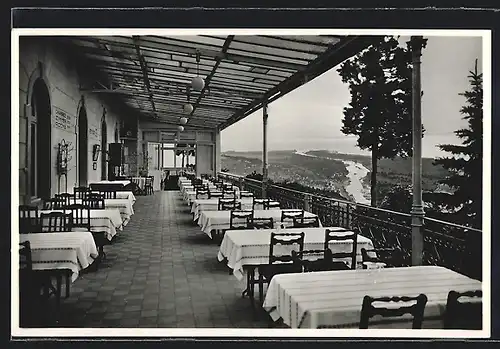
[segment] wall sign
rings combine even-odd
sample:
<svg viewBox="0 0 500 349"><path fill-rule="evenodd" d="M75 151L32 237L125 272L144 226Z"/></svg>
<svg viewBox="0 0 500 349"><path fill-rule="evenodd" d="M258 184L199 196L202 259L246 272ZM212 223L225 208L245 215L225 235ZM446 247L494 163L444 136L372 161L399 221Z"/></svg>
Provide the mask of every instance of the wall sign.
<svg viewBox="0 0 500 349"><path fill-rule="evenodd" d="M101 138L100 137L99 130L97 127L89 127L89 135L94 138L97 139Z"/></svg>
<svg viewBox="0 0 500 349"><path fill-rule="evenodd" d="M54 114L53 112L54 118L54 126L57 128L67 131L72 131L73 129L75 117L74 116L59 108L54 106Z"/></svg>

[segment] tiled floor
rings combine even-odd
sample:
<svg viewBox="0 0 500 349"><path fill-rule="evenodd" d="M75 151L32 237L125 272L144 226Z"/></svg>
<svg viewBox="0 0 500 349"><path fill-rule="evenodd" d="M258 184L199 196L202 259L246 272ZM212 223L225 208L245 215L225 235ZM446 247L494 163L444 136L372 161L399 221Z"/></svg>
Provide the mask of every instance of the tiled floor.
<svg viewBox="0 0 500 349"><path fill-rule="evenodd" d="M107 260L102 263L98 271L84 273L72 285L70 298L62 300L58 327L227 327L234 328L269 327L269 317L260 309L254 315L248 298L242 298L241 293L245 285L229 274L228 268L217 260L218 244L213 241L194 224L188 207L182 200L179 191L163 191L147 196L138 196L134 207L135 213L130 222L111 245L106 247Z"/></svg>

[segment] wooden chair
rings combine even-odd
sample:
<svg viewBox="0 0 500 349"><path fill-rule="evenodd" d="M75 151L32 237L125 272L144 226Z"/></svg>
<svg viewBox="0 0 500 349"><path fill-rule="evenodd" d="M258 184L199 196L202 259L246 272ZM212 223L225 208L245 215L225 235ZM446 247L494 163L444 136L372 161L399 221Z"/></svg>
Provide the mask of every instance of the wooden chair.
<svg viewBox="0 0 500 349"><path fill-rule="evenodd" d="M352 241L352 248L350 252L345 252L331 253L330 258L332 258L333 264L336 267L332 270L343 270L356 269L357 245L357 233L344 230L334 230L326 229L325 231L324 250L329 249L329 245L331 241L344 243L347 241ZM344 259L350 258L349 263Z"/></svg>
<svg viewBox="0 0 500 349"><path fill-rule="evenodd" d="M267 198L255 198L254 196L253 200L252 205L253 210L258 209L264 209L264 206L265 202L269 202L271 200Z"/></svg>
<svg viewBox="0 0 500 349"><path fill-rule="evenodd" d="M63 209L65 205L65 201L64 198L58 197L53 197L55 198L51 198L45 199L43 200L43 204L42 206L44 210L50 210Z"/></svg>
<svg viewBox="0 0 500 349"><path fill-rule="evenodd" d="M66 232L71 231L73 223L73 218L71 213L57 212L51 212L49 213L42 213L40 217L41 231L44 232Z"/></svg>
<svg viewBox="0 0 500 349"><path fill-rule="evenodd" d="M483 326L482 321L482 290L477 290L462 292L458 292L453 290L448 293L447 302L444 318L444 329L471 330L481 330ZM469 298L469 300L461 301L460 298Z"/></svg>
<svg viewBox="0 0 500 349"><path fill-rule="evenodd" d="M90 231L91 226L90 221L90 207L86 205L82 204L73 204L66 207L65 212L67 213L71 213L73 218L72 229L77 230Z"/></svg>
<svg viewBox="0 0 500 349"><path fill-rule="evenodd" d="M281 212L281 217L280 222L285 223L291 221L293 224L294 219L299 219L304 217L304 213L305 213L303 209L283 209Z"/></svg>
<svg viewBox="0 0 500 349"><path fill-rule="evenodd" d="M265 201L264 201L263 205L263 209L266 210L273 209L277 208L278 210L280 207L280 203L269 199Z"/></svg>
<svg viewBox="0 0 500 349"><path fill-rule="evenodd" d="M98 192L103 196L104 199L116 199L117 197L117 191L115 190L108 190L102 189Z"/></svg>
<svg viewBox="0 0 500 349"><path fill-rule="evenodd" d="M61 193L59 194L55 194L56 199L57 198L60 198L63 202L63 207L70 205L74 203L75 203L75 198L74 194L68 193Z"/></svg>
<svg viewBox="0 0 500 349"><path fill-rule="evenodd" d="M154 176L147 176L145 180L145 186L144 190L146 195L149 195L154 193Z"/></svg>
<svg viewBox="0 0 500 349"><path fill-rule="evenodd" d="M367 295L363 299L359 329L368 329L369 325L370 319L377 315L379 315L385 318L393 318L393 321L378 321L379 324L389 323L393 323L395 318L401 317L406 314L409 314L413 316L412 327L414 329L421 329L423 321L425 308L427 301L427 297L425 294L421 294L416 297L401 296L391 297L381 297L375 298ZM411 305L401 306L397 308L392 306L390 308L386 307L376 307L372 304L375 302L379 303L382 302L388 303L397 302L416 302L417 302Z"/></svg>
<svg viewBox="0 0 500 349"><path fill-rule="evenodd" d="M230 213L230 226L229 230L240 229L251 229L252 225L252 222L254 218L254 214L253 210L231 210Z"/></svg>
<svg viewBox="0 0 500 349"><path fill-rule="evenodd" d="M221 198L223 197L223 193L220 191L209 191L209 199L216 198Z"/></svg>
<svg viewBox="0 0 500 349"><path fill-rule="evenodd" d="M401 249L395 248L378 248L369 249L361 248L361 252L363 269L367 269L370 264L375 264L380 265L384 267L400 267L407 266L404 255Z"/></svg>
<svg viewBox="0 0 500 349"><path fill-rule="evenodd" d="M331 252L330 248L325 250L314 250L292 251L292 259L295 264L300 267L302 272L328 271L332 270L336 270L335 265L332 263Z"/></svg>
<svg viewBox="0 0 500 349"><path fill-rule="evenodd" d="M82 200L83 206L87 206L91 209L105 209L105 204L104 197L102 194L98 193L90 193L86 199Z"/></svg>
<svg viewBox="0 0 500 349"><path fill-rule="evenodd" d="M208 189L202 188L204 189L197 189L195 190L196 194L196 199L209 199L210 197L210 195Z"/></svg>
<svg viewBox="0 0 500 349"><path fill-rule="evenodd" d="M19 233L25 233L40 232L40 219L39 214L38 207L34 206L24 205L19 205Z"/></svg>
<svg viewBox="0 0 500 349"><path fill-rule="evenodd" d="M317 217L303 217L293 218L293 228L307 228L320 227L319 217L315 216Z"/></svg>
<svg viewBox="0 0 500 349"><path fill-rule="evenodd" d="M84 199L88 196L91 191L92 190L88 187L82 186L78 187L74 187L73 192L74 198L83 200Z"/></svg>
<svg viewBox="0 0 500 349"><path fill-rule="evenodd" d="M218 201L218 210L227 210L236 209L236 201L235 199L227 198L219 198Z"/></svg>
<svg viewBox="0 0 500 349"><path fill-rule="evenodd" d="M40 289L41 285L36 278L33 268L31 246L29 241L19 243L19 313L20 327L30 327L31 323L38 312L36 308L40 297Z"/></svg>
<svg viewBox="0 0 500 349"><path fill-rule="evenodd" d="M268 218L253 218L252 222L251 223L251 227L254 229L273 229L274 227L274 222L272 217Z"/></svg>
<svg viewBox="0 0 500 349"><path fill-rule="evenodd" d="M240 210L242 209L241 202L237 202L236 200L232 199L223 199L221 198L220 202L219 200L219 205L220 209L218 210L230 210L228 211L236 210Z"/></svg>
<svg viewBox="0 0 500 349"><path fill-rule="evenodd" d="M269 261L267 265L261 265L258 269L259 277L258 281L259 289L259 298L261 305L263 301L263 293L264 283L268 284L275 275L287 273L294 273L301 272L300 266L293 262L291 251L296 247L295 251L299 252L303 251L305 235L303 232L277 233L272 232L271 235L270 240ZM290 246L290 252L283 254L275 254L275 250L277 246Z"/></svg>

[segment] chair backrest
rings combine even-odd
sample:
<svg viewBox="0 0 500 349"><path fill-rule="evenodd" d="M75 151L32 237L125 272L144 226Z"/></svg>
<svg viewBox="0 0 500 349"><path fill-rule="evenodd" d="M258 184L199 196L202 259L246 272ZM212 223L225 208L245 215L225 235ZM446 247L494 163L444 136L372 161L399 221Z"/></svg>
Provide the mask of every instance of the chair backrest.
<svg viewBox="0 0 500 349"><path fill-rule="evenodd" d="M123 188L123 185L119 183L91 183L90 186L91 191L97 192L112 191L118 191L118 190ZM132 179L131 182L135 182Z"/></svg>
<svg viewBox="0 0 500 349"><path fill-rule="evenodd" d="M64 198L58 197L53 197L55 198L44 199L43 202L43 209L48 210L59 209L63 209L65 205L65 201Z"/></svg>
<svg viewBox="0 0 500 349"><path fill-rule="evenodd" d="M223 193L220 191L209 191L209 198L221 198L223 197Z"/></svg>
<svg viewBox="0 0 500 349"><path fill-rule="evenodd" d="M423 321L425 308L427 301L427 297L425 294L421 294L416 297L401 296L391 297L381 297L375 298L367 295L363 299L359 329L367 329L371 318L377 315L379 315L385 318L395 318L400 317L406 314L409 314L413 316L412 329L421 329ZM372 303L387 303L390 307L375 307ZM395 307L394 304L399 302L414 303L410 305L403 305L399 307Z"/></svg>
<svg viewBox="0 0 500 349"><path fill-rule="evenodd" d="M303 272L321 271L326 269L324 267L327 262L325 257L327 254L327 250L308 250L298 251L292 250L292 258L293 262L300 266L300 267Z"/></svg>
<svg viewBox="0 0 500 349"><path fill-rule="evenodd" d="M236 200L233 198L224 198L220 197L219 199L218 197L218 210L226 210L235 209L236 205Z"/></svg>
<svg viewBox="0 0 500 349"><path fill-rule="evenodd" d="M19 267L20 271L31 271L32 269L32 257L30 241L27 241L19 243Z"/></svg>
<svg viewBox="0 0 500 349"><path fill-rule="evenodd" d="M210 198L210 194L208 190L209 189L202 188L204 189L198 188L197 188L195 192L196 192L196 199L204 198L208 199Z"/></svg>
<svg viewBox="0 0 500 349"><path fill-rule="evenodd" d="M84 228L90 231L90 207L83 204L73 204L66 207L65 212L72 214L73 219L72 228Z"/></svg>
<svg viewBox="0 0 500 349"><path fill-rule="evenodd" d="M240 191L240 196L241 198L246 197L254 197L254 194L252 192L244 191Z"/></svg>
<svg viewBox="0 0 500 349"><path fill-rule="evenodd" d="M230 229L251 229L252 223L254 217L254 213L253 210L231 210L230 213Z"/></svg>
<svg viewBox="0 0 500 349"><path fill-rule="evenodd" d="M147 176L145 180L145 186L148 187L153 187L154 177L155 176Z"/></svg>
<svg viewBox="0 0 500 349"><path fill-rule="evenodd" d="M230 198L235 199L237 197L236 192L237 191L231 190L223 190L222 193L223 198Z"/></svg>
<svg viewBox="0 0 500 349"><path fill-rule="evenodd" d="M273 229L274 227L274 221L272 217L268 218L253 218L251 225L253 229Z"/></svg>
<svg viewBox="0 0 500 349"><path fill-rule="evenodd" d="M74 203L75 198L74 194L68 193L62 193L58 194L55 194L55 197L60 199L63 203L63 207L66 206L70 205Z"/></svg>
<svg viewBox="0 0 500 349"><path fill-rule="evenodd" d="M39 214L38 207L34 206L24 205L19 205L19 232L22 233L31 233L29 232L39 231L40 228L39 223Z"/></svg>
<svg viewBox="0 0 500 349"><path fill-rule="evenodd" d="M293 247L297 246L296 247L295 251L300 252L304 251L304 246L305 232L276 233L272 232L270 239L269 264L274 264L278 262L282 263L293 262L292 253ZM290 252L279 254L275 254L275 250L278 249L278 246L292 246Z"/></svg>
<svg viewBox="0 0 500 349"><path fill-rule="evenodd" d="M291 220L304 217L304 210L302 209L283 209L281 213L281 222L284 222L288 220Z"/></svg>
<svg viewBox="0 0 500 349"><path fill-rule="evenodd" d="M116 199L117 195L117 191L115 190L108 190L102 189L98 192L103 196L104 199Z"/></svg>
<svg viewBox="0 0 500 349"><path fill-rule="evenodd" d="M78 187L74 187L73 192L75 199L82 199L86 198L91 191L92 190L88 187L82 186Z"/></svg>
<svg viewBox="0 0 500 349"><path fill-rule="evenodd" d="M263 209L266 210L272 209L275 208L280 208L280 203L276 201L273 201L269 199L267 199L263 204Z"/></svg>
<svg viewBox="0 0 500 349"><path fill-rule="evenodd" d="M293 228L297 228L320 227L319 218L319 217L315 216L317 217L301 217L293 218Z"/></svg>
<svg viewBox="0 0 500 349"><path fill-rule="evenodd" d="M400 267L407 266L404 256L403 251L397 248L379 248L369 249L361 248L361 253L363 268L367 269L369 263L384 263L386 267Z"/></svg>
<svg viewBox="0 0 500 349"><path fill-rule="evenodd" d="M343 252L331 253L330 257L334 260L350 258L350 269L356 269L357 245L357 239L358 235L356 232L341 230L335 230L325 229L324 250L329 249L329 245L331 241L338 242L343 242L350 241L352 242L351 247L352 247L351 251Z"/></svg>
<svg viewBox="0 0 500 349"><path fill-rule="evenodd" d="M100 193L90 193L86 199L82 200L83 206L87 206L91 209L105 209L105 205L104 196Z"/></svg>
<svg viewBox="0 0 500 349"><path fill-rule="evenodd" d="M265 203L270 201L270 199L268 198L256 198L254 197L253 199L252 206L255 211L257 205L258 206L262 206L262 209L264 209L264 205Z"/></svg>
<svg viewBox="0 0 500 349"><path fill-rule="evenodd" d="M444 329L481 330L483 326L482 321L482 290L474 290L463 292L458 292L453 290L448 293L447 302L444 318Z"/></svg>
<svg viewBox="0 0 500 349"><path fill-rule="evenodd" d="M41 228L42 232L66 232L71 231L73 224L73 218L71 213L60 212L56 211L57 212L42 213L40 219Z"/></svg>

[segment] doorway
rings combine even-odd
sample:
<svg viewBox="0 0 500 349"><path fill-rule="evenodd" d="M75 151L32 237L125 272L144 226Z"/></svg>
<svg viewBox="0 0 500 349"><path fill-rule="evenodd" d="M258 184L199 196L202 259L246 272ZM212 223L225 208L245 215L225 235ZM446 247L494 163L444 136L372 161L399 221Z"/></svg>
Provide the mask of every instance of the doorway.
<svg viewBox="0 0 500 349"><path fill-rule="evenodd" d="M78 170L79 186L87 186L88 172L88 124L86 111L84 105L80 109L78 117Z"/></svg>
<svg viewBox="0 0 500 349"><path fill-rule="evenodd" d="M40 198L51 198L51 167L47 164L51 164L51 106L49 92L47 87L43 79L39 78L35 82L33 88L33 92L31 100L33 114L35 122L31 123L30 127L31 147L31 195Z"/></svg>

